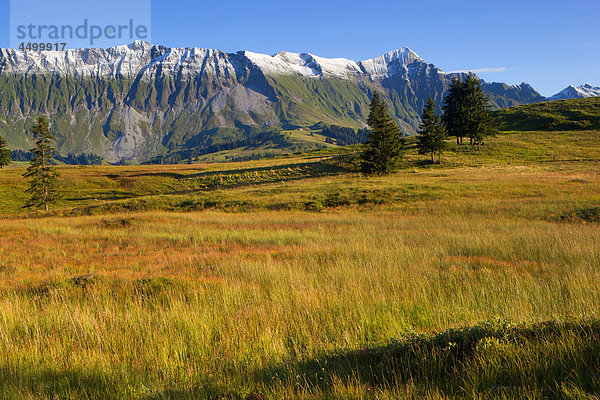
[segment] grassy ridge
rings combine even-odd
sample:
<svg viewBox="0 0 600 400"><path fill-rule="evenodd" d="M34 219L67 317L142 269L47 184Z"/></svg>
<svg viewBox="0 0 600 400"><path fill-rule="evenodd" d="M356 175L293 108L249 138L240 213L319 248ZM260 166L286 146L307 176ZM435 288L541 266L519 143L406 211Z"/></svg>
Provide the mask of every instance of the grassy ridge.
<svg viewBox="0 0 600 400"><path fill-rule="evenodd" d="M558 101L553 101L521 106L495 111L494 114L499 122L499 128L504 131L562 131L585 130L600 130L600 98L583 98Z"/></svg>
<svg viewBox="0 0 600 400"><path fill-rule="evenodd" d="M239 161L245 159L253 159L270 158L287 155L294 153L308 152L315 149L330 148L335 148L339 146L327 142L327 138L319 133L308 128L302 128L293 130L282 130L279 135L251 146L240 147L230 150L225 150L196 157L194 161L205 162L218 162Z"/></svg>
<svg viewBox="0 0 600 400"><path fill-rule="evenodd" d="M287 209L310 210L340 206L402 205L411 200L467 195L471 190L470 180L503 179L504 170L523 179L536 171L560 174L561 169L574 171L594 167L599 159L598 131L575 132L516 132L489 138L480 152L470 146L457 146L451 143L441 165L430 165L417 151L414 141L409 141L406 158L399 177L365 180L358 173L357 148L325 149L307 154L241 163L199 163L187 165L118 166L82 167L59 166L63 196L56 208L59 212L94 213L159 209L186 210L213 208L234 211L242 209ZM2 170L1 183L5 195L0 197L0 214L23 214L28 212L20 208L25 201L24 191L26 183L21 176L25 169L24 164L16 164ZM510 185L506 183L506 196L512 195ZM557 191L549 184L546 189L550 193ZM453 179L441 179L444 174L449 174ZM594 182L594 176L585 179Z"/></svg>

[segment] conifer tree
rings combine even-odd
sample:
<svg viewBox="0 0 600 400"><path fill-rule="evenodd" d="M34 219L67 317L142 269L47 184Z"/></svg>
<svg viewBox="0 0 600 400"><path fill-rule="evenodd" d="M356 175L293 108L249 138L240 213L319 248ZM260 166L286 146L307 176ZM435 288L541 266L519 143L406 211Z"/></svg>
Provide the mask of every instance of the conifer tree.
<svg viewBox="0 0 600 400"><path fill-rule="evenodd" d="M454 78L444 102L443 109L444 113L442 119L446 126L448 133L452 136L456 136L457 140L457 144L461 144L464 136L469 136L471 144L477 144L478 147L489 134L493 132L492 121L491 115L489 111L488 100L484 93L479 80L475 75L470 74L463 80Z"/></svg>
<svg viewBox="0 0 600 400"><path fill-rule="evenodd" d="M480 146L487 136L492 133L493 129L492 124L492 119L488 104L488 99L485 95L481 86L481 82L476 76L469 74L463 83L464 87L464 97L466 112L467 114L465 123L466 127L466 131L470 139L470 144Z"/></svg>
<svg viewBox="0 0 600 400"><path fill-rule="evenodd" d="M393 119L388 113L385 105L378 93L375 93L371 102L370 111L367 121L371 130L365 145L366 149L363 153L361 167L364 174L375 174L382 175L392 172L397 169L403 154L404 148L404 140L399 128Z"/></svg>
<svg viewBox="0 0 600 400"><path fill-rule="evenodd" d="M447 129L448 134L456 137L457 145L462 144L462 140L466 130L464 123L465 120L463 106L461 100L464 92L462 82L454 77L444 101L442 119Z"/></svg>
<svg viewBox="0 0 600 400"><path fill-rule="evenodd" d="M435 114L435 104L430 95L423 112L421 122L417 138L418 142L417 143L419 151L419 154L430 154L432 163L436 162L434 158L435 154L441 155L442 150L446 147L446 137L447 139L446 129L439 115Z"/></svg>
<svg viewBox="0 0 600 400"><path fill-rule="evenodd" d="M4 138L0 137L0 169L4 167L4 166L8 166L11 162L11 153L9 149L7 149L7 142Z"/></svg>
<svg viewBox="0 0 600 400"><path fill-rule="evenodd" d="M37 139L35 148L31 150L33 154L33 158L27 170L23 176L30 180L29 187L25 192L31 196L24 207L44 207L48 212L48 205L54 203L58 200L57 181L57 174L55 168L49 164L53 157L54 150L54 138L49 129L48 122L45 117L40 116L35 124L33 128L33 132Z"/></svg>

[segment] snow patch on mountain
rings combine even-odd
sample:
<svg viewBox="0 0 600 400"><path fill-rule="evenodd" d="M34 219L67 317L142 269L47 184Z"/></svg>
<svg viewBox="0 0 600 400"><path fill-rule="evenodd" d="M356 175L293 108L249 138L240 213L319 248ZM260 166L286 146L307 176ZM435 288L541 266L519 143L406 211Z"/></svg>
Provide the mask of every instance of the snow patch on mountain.
<svg viewBox="0 0 600 400"><path fill-rule="evenodd" d="M324 58L309 54L312 60L318 65L319 65L321 70L324 75L335 76L342 78L359 74L362 72L358 64L354 61L342 58Z"/></svg>
<svg viewBox="0 0 600 400"><path fill-rule="evenodd" d="M415 61L424 61L414 52L405 46L401 48L384 54L376 58L362 61L359 64L364 72L374 78L380 78L393 75L402 69L405 69L407 65Z"/></svg>
<svg viewBox="0 0 600 400"><path fill-rule="evenodd" d="M266 75L291 74L295 74L303 76L313 76L318 75L318 71L310 67L299 53L284 52L278 53L273 56L247 51L242 53L257 67Z"/></svg>
<svg viewBox="0 0 600 400"><path fill-rule="evenodd" d="M170 73L188 75L203 74L208 69L216 76L234 74L239 66L234 61L235 55L225 53L219 50L196 48L167 48L140 41L131 44L104 49L71 49L63 51L46 51L42 52L22 51L11 49L0 49L0 73L18 75L41 74L55 74L90 77L99 76L122 76L129 77L141 74L152 77L160 73Z"/></svg>
<svg viewBox="0 0 600 400"><path fill-rule="evenodd" d="M376 79L406 71L406 66L414 61L422 61L418 55L406 47L389 52L373 59L357 62L343 58L326 58L307 53L280 52L272 56L248 51L241 51L237 53L226 53L218 50L193 47L187 48L169 48L140 41L131 44L104 49L71 49L63 51L50 51L38 52L9 49L0 49L0 73L18 75L41 74L56 74L89 77L94 76L122 76L129 77L143 75L154 78L157 74L169 73L187 75L196 75L208 72L219 77L226 77L245 72L249 62L267 75L298 75L308 77L333 77L348 79L365 74Z"/></svg>
<svg viewBox="0 0 600 400"><path fill-rule="evenodd" d="M600 87L594 87L590 84L586 84L579 87L569 86L563 90L556 94L550 97L549 100L560 100L576 98L596 97L600 97Z"/></svg>
<svg viewBox="0 0 600 400"><path fill-rule="evenodd" d="M25 74L50 73L67 74L78 76L104 75L127 75L136 74L142 66L150 63L152 44L137 41L129 45L119 46L106 49L71 49L63 51L46 51L42 52L22 51L11 49L0 49L0 73Z"/></svg>
<svg viewBox="0 0 600 400"><path fill-rule="evenodd" d="M272 56L245 51L245 56L264 73L268 75L295 74L307 77L332 76L342 78L347 78L361 73L361 69L356 62L342 58L334 58L332 59L320 57L307 53L280 52Z"/></svg>

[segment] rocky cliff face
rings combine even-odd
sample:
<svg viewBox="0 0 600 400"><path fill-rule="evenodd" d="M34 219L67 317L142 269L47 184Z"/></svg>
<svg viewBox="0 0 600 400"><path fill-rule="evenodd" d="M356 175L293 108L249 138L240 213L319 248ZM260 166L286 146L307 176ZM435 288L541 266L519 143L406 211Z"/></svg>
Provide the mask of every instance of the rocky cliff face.
<svg viewBox="0 0 600 400"><path fill-rule="evenodd" d="M372 91L381 91L405 133L414 133L424 103L430 94L440 104L451 80L457 74L446 74L407 48L398 49L371 60L356 62L345 59L328 59L307 53L280 53L270 56L249 52L225 53L218 50L191 48L169 48L136 41L131 45L105 49L86 49L57 52L24 52L0 49L0 132L13 148L29 149L33 143L32 137L25 133L31 126L33 119L41 114L49 114L61 153L94 152L113 162L128 159L142 161L154 156L188 148L201 148L216 144L238 141L260 132L294 126L308 126L319 122L354 127L364 126ZM495 108L540 101L542 97L526 84L510 87L504 84L483 84Z"/></svg>

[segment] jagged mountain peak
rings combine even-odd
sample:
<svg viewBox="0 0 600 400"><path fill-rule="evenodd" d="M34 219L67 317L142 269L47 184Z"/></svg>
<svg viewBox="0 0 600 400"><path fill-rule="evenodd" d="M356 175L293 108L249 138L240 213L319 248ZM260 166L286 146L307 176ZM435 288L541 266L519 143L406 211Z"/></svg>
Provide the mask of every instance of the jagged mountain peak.
<svg viewBox="0 0 600 400"><path fill-rule="evenodd" d="M595 87L587 83L577 87L570 85L566 88L554 95L549 98L551 100L561 100L575 98L596 97L600 97L600 87Z"/></svg>
<svg viewBox="0 0 600 400"><path fill-rule="evenodd" d="M156 45L143 41L136 41L130 44L101 49L70 49L63 51L48 51L42 52L22 51L11 49L0 49L0 73L26 74L54 73L78 76L134 76L141 73L152 76L154 67L160 65L164 71L172 70L186 74L201 73L209 61L213 69L234 72L237 66L233 65L231 59L235 54L244 57L265 73L276 75L283 74L310 77L335 77L347 79L363 74L373 79L393 75L415 61L423 61L416 53L407 47L398 48L375 58L358 62L344 58L327 58L308 53L298 53L283 51L272 56L248 51L242 51L232 54L218 50L194 47L167 47Z"/></svg>
<svg viewBox="0 0 600 400"><path fill-rule="evenodd" d="M505 83L499 83L503 85L505 89L520 90L527 90L531 88L531 86L525 82L523 82L519 84L514 84L510 85ZM496 83L498 82L494 82L492 83Z"/></svg>
<svg viewBox="0 0 600 400"><path fill-rule="evenodd" d="M118 76L133 77L139 75L154 76L159 67L163 73L171 72L186 75L201 74L208 68L214 70L234 72L237 67L230 59L236 55L225 53L219 50L194 47L181 48L160 46L141 41L137 41L130 44L112 47L104 49L97 48L85 49L70 49L62 51L45 51L41 52L23 51L12 49L0 49L0 73L18 75L47 74L56 74L68 76L97 77Z"/></svg>
<svg viewBox="0 0 600 400"><path fill-rule="evenodd" d="M361 62L377 61L381 61L388 64L399 60L401 64L406 64L416 60L422 61L422 58L416 53L408 47L402 47L383 54L373 59L364 60Z"/></svg>
<svg viewBox="0 0 600 400"><path fill-rule="evenodd" d="M521 82L520 84L516 84L511 86L511 87L520 88L532 88L532 87L529 83L525 82Z"/></svg>
<svg viewBox="0 0 600 400"><path fill-rule="evenodd" d="M193 47L167 47L155 45L144 41L136 41L130 44L101 49L71 49L63 51L50 51L38 52L9 49L0 49L0 73L28 74L64 74L78 76L135 76L141 72L147 75L153 75L152 68L160 64L164 70L172 69L185 74L201 73L209 62L213 69L234 71L236 67L231 60L237 55L244 57L266 74L288 74L309 77L335 77L346 79L362 74L386 74L399 66L422 59L408 48L401 48L387 53L377 58L359 63L345 58L327 58L308 53L298 53L283 51L272 56L248 51L241 51L230 54L219 50Z"/></svg>
<svg viewBox="0 0 600 400"><path fill-rule="evenodd" d="M135 41L125 46L133 50L144 50L149 49L153 47L155 47L155 45L149 42L140 40L135 40Z"/></svg>
<svg viewBox="0 0 600 400"><path fill-rule="evenodd" d="M492 103L501 108L510 107L522 104L539 102L546 99L536 91L532 86L525 82L518 84L510 85L500 82L486 82L482 80L482 88Z"/></svg>
<svg viewBox="0 0 600 400"><path fill-rule="evenodd" d="M359 63L365 73L375 77L380 77L392 75L398 70L415 61L424 61L416 53L407 47L401 47L401 48L391 51L373 59L364 60Z"/></svg>

